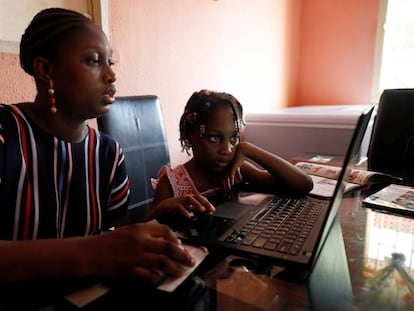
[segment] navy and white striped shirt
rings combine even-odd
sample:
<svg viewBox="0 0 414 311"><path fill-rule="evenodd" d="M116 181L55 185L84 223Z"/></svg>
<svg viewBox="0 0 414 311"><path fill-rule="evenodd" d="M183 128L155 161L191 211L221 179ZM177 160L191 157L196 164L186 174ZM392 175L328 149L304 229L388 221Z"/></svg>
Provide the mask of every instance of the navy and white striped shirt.
<svg viewBox="0 0 414 311"><path fill-rule="evenodd" d="M122 216L126 215L129 195L129 181L126 170L125 159L120 146L114 139L92 128L86 138L81 143L68 143L45 132L35 125L26 114L15 105L0 105L0 239L21 240L89 235L111 226L112 222Z"/></svg>

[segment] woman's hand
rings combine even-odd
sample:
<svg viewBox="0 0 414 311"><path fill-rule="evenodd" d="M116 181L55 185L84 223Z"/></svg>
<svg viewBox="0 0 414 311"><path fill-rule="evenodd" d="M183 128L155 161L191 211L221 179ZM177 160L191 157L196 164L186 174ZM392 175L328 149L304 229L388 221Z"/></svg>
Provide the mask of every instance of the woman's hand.
<svg viewBox="0 0 414 311"><path fill-rule="evenodd" d="M172 230L167 225L162 225L155 221L143 223L138 223L117 228L113 231L89 238L86 245L85 254L87 254L87 269L86 273L89 275L96 275L107 278L120 277L129 277L147 280L155 285L165 274L173 276L180 276L184 271L184 266L193 266L196 262L182 246L180 241Z"/></svg>

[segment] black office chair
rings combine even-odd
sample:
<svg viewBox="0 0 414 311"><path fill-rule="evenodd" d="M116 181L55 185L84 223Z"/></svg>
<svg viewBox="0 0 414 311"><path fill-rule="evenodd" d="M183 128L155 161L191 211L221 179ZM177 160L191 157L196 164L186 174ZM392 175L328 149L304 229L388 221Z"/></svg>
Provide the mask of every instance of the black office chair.
<svg viewBox="0 0 414 311"><path fill-rule="evenodd" d="M414 89L385 89L381 95L374 123L368 151L368 169L378 171L394 175L403 178L403 184L414 184Z"/></svg>
<svg viewBox="0 0 414 311"><path fill-rule="evenodd" d="M111 107L109 112L97 119L98 127L101 131L110 135L119 142L125 155L127 169L130 180L130 186L131 192L129 210L129 222L136 222L142 217L153 201L154 191L151 184L151 178L156 177L159 169L164 165L170 165L170 158L159 98L154 95L141 95L139 96L131 96L117 97L115 102Z"/></svg>

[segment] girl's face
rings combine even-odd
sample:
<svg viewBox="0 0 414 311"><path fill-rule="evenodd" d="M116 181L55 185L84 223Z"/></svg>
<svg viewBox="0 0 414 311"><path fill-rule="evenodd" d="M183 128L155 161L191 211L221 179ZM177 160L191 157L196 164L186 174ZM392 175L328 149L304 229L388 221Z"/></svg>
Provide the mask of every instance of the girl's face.
<svg viewBox="0 0 414 311"><path fill-rule="evenodd" d="M193 158L201 165L207 169L216 172L223 172L233 159L236 147L240 139L240 135L237 131L232 111L230 107L215 107L211 112L209 119L205 124L205 133L200 138L200 127L197 125L194 132L190 134L190 142L192 146Z"/></svg>
<svg viewBox="0 0 414 311"><path fill-rule="evenodd" d="M68 36L65 41L58 45L57 54L55 58L51 60L52 70L51 76L54 81L56 104L58 111L63 112L65 116L79 120L94 118L107 112L114 99L115 89L114 83L116 79L115 74L112 68L112 49L104 33L96 26L92 24L86 24L86 25Z"/></svg>

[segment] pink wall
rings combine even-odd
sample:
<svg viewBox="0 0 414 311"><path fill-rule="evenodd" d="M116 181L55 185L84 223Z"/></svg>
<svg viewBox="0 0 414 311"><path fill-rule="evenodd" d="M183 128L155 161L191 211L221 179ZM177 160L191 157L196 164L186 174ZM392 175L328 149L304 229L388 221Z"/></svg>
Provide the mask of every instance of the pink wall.
<svg viewBox="0 0 414 311"><path fill-rule="evenodd" d="M304 0L303 4L301 32L301 47L299 69L299 79L296 86L297 99L292 104L297 105L316 105L321 104L325 105L340 104L369 104L371 100L374 66L375 45L379 4L379 0L362 1L358 0Z"/></svg>
<svg viewBox="0 0 414 311"><path fill-rule="evenodd" d="M181 162L189 158L182 152L178 142L178 121L187 100L194 91L206 88L231 92L241 101L247 111L271 111L288 103L292 87L297 79L298 65L292 61L295 57L299 42L292 39L299 36L298 24L301 0L278 1L270 0L253 1L249 0L203 1L185 0L173 1L121 0L111 0L110 5L110 36L118 65L116 69L118 74L118 95L153 94L159 95L165 117L169 144L173 163Z"/></svg>
<svg viewBox="0 0 414 311"><path fill-rule="evenodd" d="M31 76L28 75L21 69L19 59L17 55L15 55L4 53L0 53L0 103L13 103L23 101L33 101L36 91L34 82Z"/></svg>
<svg viewBox="0 0 414 311"><path fill-rule="evenodd" d="M110 37L114 50L118 78L117 83L118 95L157 94L161 101L173 164L186 160L187 156L181 153L178 141L178 121L186 101L193 91L205 88L229 91L239 98L247 112L264 112L287 106L317 104L357 104L369 102L371 91L374 55L374 49L379 0L362 1L356 0L217 0L196 1L192 0L169 1L153 0L109 0L109 15ZM17 55L0 53L0 102L9 103L32 100L35 94L34 83L20 68Z"/></svg>

